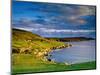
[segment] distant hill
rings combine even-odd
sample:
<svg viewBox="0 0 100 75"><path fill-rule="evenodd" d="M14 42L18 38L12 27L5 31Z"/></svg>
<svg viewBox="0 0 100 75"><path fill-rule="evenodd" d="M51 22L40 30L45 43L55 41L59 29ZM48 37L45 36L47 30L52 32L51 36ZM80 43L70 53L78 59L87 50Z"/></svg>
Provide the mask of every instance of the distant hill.
<svg viewBox="0 0 100 75"><path fill-rule="evenodd" d="M53 40L64 42L75 41L83 41L90 40L94 40L94 38L81 37L68 37L70 38L65 37L67 38L47 38L49 41L50 39Z"/></svg>

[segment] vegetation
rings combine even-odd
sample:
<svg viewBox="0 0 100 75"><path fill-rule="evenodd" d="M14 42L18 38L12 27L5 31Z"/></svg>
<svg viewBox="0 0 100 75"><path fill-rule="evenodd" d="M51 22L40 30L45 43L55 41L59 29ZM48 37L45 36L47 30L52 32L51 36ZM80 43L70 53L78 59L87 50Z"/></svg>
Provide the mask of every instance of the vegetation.
<svg viewBox="0 0 100 75"><path fill-rule="evenodd" d="M12 43L12 53L23 53L27 54L28 53L38 56L38 55L42 56L46 54L52 50L52 49L61 48L68 47L68 44L64 44L63 42L58 42L54 40L49 40L39 36L39 35L34 34L30 32L25 31L23 30L13 29L13 33L11 34L13 34Z"/></svg>
<svg viewBox="0 0 100 75"><path fill-rule="evenodd" d="M52 60L47 61L49 60L45 57L49 55L47 54L53 50L53 49L62 48L68 47L72 45L68 44L64 44L63 42L59 42L55 40L51 39L46 39L40 36L27 31L16 29L11 30L13 31L12 34L13 35L12 40L12 74L23 73L28 73L33 72L31 73L39 72L43 72L60 71L73 70L88 69L95 69L95 62L91 62L79 64L72 65L66 64L68 62L62 63L57 63Z"/></svg>
<svg viewBox="0 0 100 75"><path fill-rule="evenodd" d="M96 62L95 61L91 62L77 64L67 65L64 63L55 63L54 61L48 62L50 61L45 61L34 58L33 55L27 54L13 54L12 57L13 60L12 63L13 61L12 65L13 63L12 69L12 73L15 74L19 73L17 74L22 73L31 73L42 72L46 72L61 71L65 71L78 70L82 70L95 69L96 67Z"/></svg>

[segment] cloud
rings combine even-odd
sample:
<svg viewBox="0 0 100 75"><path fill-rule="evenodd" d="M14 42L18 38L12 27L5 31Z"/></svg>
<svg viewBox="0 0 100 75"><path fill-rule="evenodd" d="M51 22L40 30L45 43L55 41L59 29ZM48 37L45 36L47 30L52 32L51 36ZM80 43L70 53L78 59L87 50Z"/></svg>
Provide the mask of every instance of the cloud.
<svg viewBox="0 0 100 75"><path fill-rule="evenodd" d="M13 10L12 15L13 13L13 27L16 28L24 30L30 31L34 33L44 35L42 34L48 35L49 33L52 37L52 34L57 35L55 34L59 34L61 37L63 33L65 36L66 34L70 35L75 34L75 35L81 33L86 33L84 34L95 32L95 14L96 16L95 12L96 12L95 10L95 6L89 6L79 5L65 4L61 4L47 3L35 2L29 3L31 2L24 3L26 2L20 2L20 3L17 1L13 3ZM21 11L18 11L19 10Z"/></svg>
<svg viewBox="0 0 100 75"><path fill-rule="evenodd" d="M32 31L36 29L31 28L27 28L23 27L24 28L20 27L13 27L16 29L24 30L28 31Z"/></svg>
<svg viewBox="0 0 100 75"><path fill-rule="evenodd" d="M17 27L13 27L15 28L24 30L29 31L35 31L39 32L37 31L44 32L48 33L46 32L51 33L56 33L54 32L58 33L62 32L67 33L86 33L95 32L95 30L78 30L66 29L59 29L61 30L57 29L53 29L41 28L35 29L37 28L27 28L23 27L25 28Z"/></svg>
<svg viewBox="0 0 100 75"><path fill-rule="evenodd" d="M93 6L79 6L79 10L80 16L83 15L81 16L92 15L97 15L95 14L96 10L95 12L96 8Z"/></svg>
<svg viewBox="0 0 100 75"><path fill-rule="evenodd" d="M84 19L76 16L70 16L67 20L71 23L75 25L84 25L88 22Z"/></svg>
<svg viewBox="0 0 100 75"><path fill-rule="evenodd" d="M60 30L62 29L58 30L60 29L52 29L42 28L38 29L43 32L54 33L52 32L57 32L57 33L61 32L68 33L66 32L70 33L68 32L73 33L78 33L76 32L80 33L78 32L83 33L81 32L85 33L90 32L95 32L95 30L74 30L70 29L72 30L68 29L63 30L65 29Z"/></svg>
<svg viewBox="0 0 100 75"><path fill-rule="evenodd" d="M18 15L12 19L16 19L19 15L19 19L23 18L21 17L26 18L24 17L30 18L35 22L34 24L36 23L45 25L49 25L48 26L52 24L53 25L59 25L57 26L61 25L66 24L72 25L70 24L75 25L84 25L88 22L84 19L80 17L82 16L95 15L95 7L93 6L75 5L69 4L61 4L49 3L33 2L32 3L28 2L29 3L19 2L21 3L16 2L13 6L13 10L14 10L13 14L16 15ZM26 22L30 20L27 19L21 19L25 22L22 23L24 23L23 25L33 26L30 24L26 24L30 22ZM21 11L25 13L19 13L19 14L15 12L21 12ZM21 9L20 10L20 11L17 10Z"/></svg>
<svg viewBox="0 0 100 75"><path fill-rule="evenodd" d="M23 27L25 28L21 27L23 28L19 27L15 27L13 28L24 30L29 31L42 36L45 37L91 37L95 38L95 30L83 30L77 29L79 30L69 29L55 29L41 28L29 28L25 27L27 28Z"/></svg>

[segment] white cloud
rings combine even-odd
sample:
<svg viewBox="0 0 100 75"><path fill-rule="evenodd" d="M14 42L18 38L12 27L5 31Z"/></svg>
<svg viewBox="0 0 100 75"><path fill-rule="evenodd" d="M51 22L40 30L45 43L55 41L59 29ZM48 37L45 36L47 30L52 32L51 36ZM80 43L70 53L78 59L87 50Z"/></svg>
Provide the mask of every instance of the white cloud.
<svg viewBox="0 0 100 75"><path fill-rule="evenodd" d="M79 6L79 10L80 16L89 15L95 15L95 11L96 13L95 8L93 5L93 7L91 6L92 7L88 6Z"/></svg>
<svg viewBox="0 0 100 75"><path fill-rule="evenodd" d="M78 33L76 32L80 33L78 32L83 33L81 32L85 33L90 32L95 32L95 30L74 30L70 29L72 30L68 29L69 30L65 29L59 29L61 30L57 29L49 29L43 28L39 30L42 30L40 31L47 32L51 32L51 33L55 32L59 33L60 32L64 32L68 33L66 32L70 33L68 32L74 33Z"/></svg>
<svg viewBox="0 0 100 75"><path fill-rule="evenodd" d="M13 27L16 29L24 30L28 31L32 31L36 29L30 28L25 28L17 27Z"/></svg>
<svg viewBox="0 0 100 75"><path fill-rule="evenodd" d="M80 30L68 29L54 29L42 28L27 28L23 27L25 28L18 27L14 27L14 28L28 31L35 32L33 31L37 32L41 32L52 33L56 32L57 33L63 32L64 33L86 33L95 32L95 30Z"/></svg>

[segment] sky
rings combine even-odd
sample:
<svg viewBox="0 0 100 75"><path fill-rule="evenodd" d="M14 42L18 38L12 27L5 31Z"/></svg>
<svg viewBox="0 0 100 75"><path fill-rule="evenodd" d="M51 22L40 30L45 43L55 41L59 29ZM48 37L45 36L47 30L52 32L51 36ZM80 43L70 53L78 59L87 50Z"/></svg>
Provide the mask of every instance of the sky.
<svg viewBox="0 0 100 75"><path fill-rule="evenodd" d="M50 3L34 2L26 2L16 1L14 0L12 4L12 27L18 29L26 30L44 37L90 37L95 38L96 28L96 10L95 12L96 8L95 6L85 6L81 5L65 4Z"/></svg>

